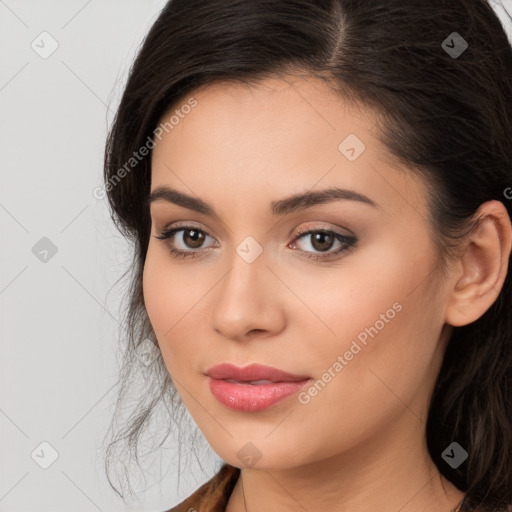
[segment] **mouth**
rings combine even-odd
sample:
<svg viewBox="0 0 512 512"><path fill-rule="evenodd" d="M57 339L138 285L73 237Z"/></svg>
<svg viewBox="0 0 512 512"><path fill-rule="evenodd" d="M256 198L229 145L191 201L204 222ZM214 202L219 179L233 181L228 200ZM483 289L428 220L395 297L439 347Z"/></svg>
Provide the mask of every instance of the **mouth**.
<svg viewBox="0 0 512 512"><path fill-rule="evenodd" d="M256 364L241 368L230 364L222 364L211 368L206 372L209 387L212 394L218 401L229 409L244 412L256 412L264 410L298 392L312 379L308 376L294 375L275 368Z"/></svg>
<svg viewBox="0 0 512 512"><path fill-rule="evenodd" d="M271 384L275 381L267 380L245 381L240 381L232 379L222 379L220 380L225 380L227 382L242 384L256 385Z"/></svg>
<svg viewBox="0 0 512 512"><path fill-rule="evenodd" d="M252 364L241 368L231 364L224 363L219 365L213 366L205 374L214 379L229 380L237 382L260 383L293 382L299 382L310 378L310 376L302 375L295 375L273 367L257 364Z"/></svg>

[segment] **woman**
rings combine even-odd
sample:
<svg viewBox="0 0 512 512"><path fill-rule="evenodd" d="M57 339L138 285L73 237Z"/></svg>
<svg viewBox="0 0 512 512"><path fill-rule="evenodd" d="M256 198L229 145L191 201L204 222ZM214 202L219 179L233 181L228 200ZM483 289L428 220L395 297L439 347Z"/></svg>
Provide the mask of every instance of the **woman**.
<svg viewBox="0 0 512 512"><path fill-rule="evenodd" d="M431 1L270 0L174 1L165 7L148 34L133 65L105 150L105 183L114 221L133 242L134 260L123 377L126 383L142 368L147 385L130 424L113 439L107 463L121 441L128 440L137 453L138 437L158 404L171 405L168 425L186 409L223 464L215 476L171 511L411 511L504 511L512 504L512 285L510 276L512 180L512 48L491 6L483 0ZM135 356L156 351L143 365Z"/></svg>

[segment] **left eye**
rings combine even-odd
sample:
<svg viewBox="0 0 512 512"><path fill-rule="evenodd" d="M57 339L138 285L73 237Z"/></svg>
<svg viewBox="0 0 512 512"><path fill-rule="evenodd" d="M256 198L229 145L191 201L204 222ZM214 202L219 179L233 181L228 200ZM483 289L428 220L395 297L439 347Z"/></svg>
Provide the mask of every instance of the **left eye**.
<svg viewBox="0 0 512 512"><path fill-rule="evenodd" d="M323 257L323 254L330 250L337 241L340 244L336 250L327 254L326 256L331 256L345 251L352 247L355 243L356 239L331 230L316 229L318 230L311 229L306 231L300 232L299 234L292 243L293 247L297 245L296 241L304 238L309 237L309 246L318 252L312 254ZM306 252L311 253L311 251L303 249Z"/></svg>

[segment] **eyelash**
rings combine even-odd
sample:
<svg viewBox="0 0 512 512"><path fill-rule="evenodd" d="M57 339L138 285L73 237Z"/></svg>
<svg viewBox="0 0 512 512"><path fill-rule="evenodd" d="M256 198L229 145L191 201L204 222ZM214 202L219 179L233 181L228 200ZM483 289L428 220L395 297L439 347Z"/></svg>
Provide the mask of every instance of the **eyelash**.
<svg viewBox="0 0 512 512"><path fill-rule="evenodd" d="M334 235L335 239L344 245L332 253L327 253L304 251L306 258L318 260L330 260L339 255L347 252L353 249L357 241L355 237L347 236L332 230L320 228L316 229L299 229L295 237L292 242L311 234L319 234ZM162 231L159 235L154 238L161 240L168 245L172 237L178 232L187 230L196 231L210 237L207 232L194 226L180 226L171 229ZM175 257L194 257L201 250L192 250L186 251L170 247L169 252Z"/></svg>

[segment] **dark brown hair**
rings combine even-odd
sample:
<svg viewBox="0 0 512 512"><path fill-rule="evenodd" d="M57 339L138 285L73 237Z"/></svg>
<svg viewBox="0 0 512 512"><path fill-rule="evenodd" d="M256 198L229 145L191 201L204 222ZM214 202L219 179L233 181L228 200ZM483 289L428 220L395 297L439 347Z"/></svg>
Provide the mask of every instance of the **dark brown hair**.
<svg viewBox="0 0 512 512"><path fill-rule="evenodd" d="M512 185L512 47L500 22L489 3L481 0L173 0L166 5L147 35L134 62L107 141L104 172L105 185L114 223L132 243L133 251L125 335L121 336L123 351L122 385L115 417L119 416L134 381L140 394L125 425L115 431L107 451L107 475L126 442L137 463L139 439L160 405L169 413L168 426L182 417L184 410L161 357L148 367L140 364L133 352L144 339L156 340L144 307L142 275L151 224L147 202L151 175L151 152L120 177L119 169L153 137L161 117L198 87L221 81L243 82L253 86L266 77L283 77L287 72L324 76L340 95L372 108L379 116L380 139L393 157L422 175L430 190L430 210L433 239L441 254L446 257L473 225L477 208L492 198L503 202L511 218L512 201L506 193ZM510 271L496 301L478 320L466 326L454 328L432 396L426 430L429 453L443 475L467 494L463 510L503 510L512 503L512 280ZM470 454L466 462L453 470L440 455L455 440ZM454 31L469 45L459 56L450 52L444 41L452 37L449 47L453 47ZM170 430L160 433L165 440Z"/></svg>

